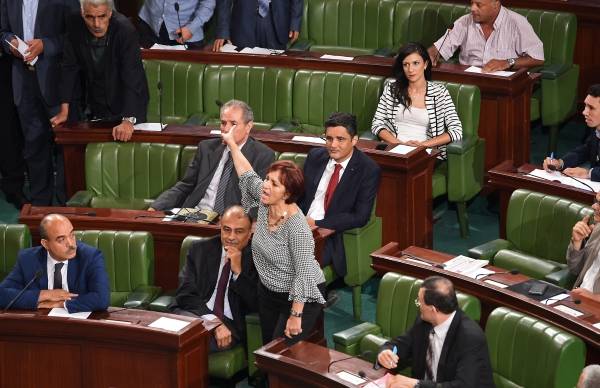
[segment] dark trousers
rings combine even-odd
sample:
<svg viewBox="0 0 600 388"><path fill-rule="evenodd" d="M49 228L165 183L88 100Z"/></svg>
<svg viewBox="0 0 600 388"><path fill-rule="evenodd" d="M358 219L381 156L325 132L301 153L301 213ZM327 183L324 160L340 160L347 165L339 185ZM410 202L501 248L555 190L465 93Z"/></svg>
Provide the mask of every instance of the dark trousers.
<svg viewBox="0 0 600 388"><path fill-rule="evenodd" d="M63 204L65 199L64 188L64 177L61 148L54 146L53 135L49 119L58 112L59 106L50 107L46 105L42 96L35 71L24 70L23 87L21 102L17 108L23 133L24 141L23 155L28 169L30 186L30 197L32 205L47 206L52 205L54 196L55 182L54 169L57 168L56 191L58 204Z"/></svg>
<svg viewBox="0 0 600 388"><path fill-rule="evenodd" d="M274 292L268 289L261 283L259 283L258 294L259 314L263 339L263 345L276 338L283 337L287 321L290 315L290 310L292 306L292 301L288 301L289 293L282 293ZM301 321L302 333L298 335L294 336L290 339L286 337L286 344L291 345L306 338L310 335L322 312L323 305L318 303L304 303L303 314ZM325 283L319 284L319 289L324 296L325 294Z"/></svg>
<svg viewBox="0 0 600 388"><path fill-rule="evenodd" d="M229 350L236 346L240 343L239 339L232 335L232 339L230 345L224 348L219 348L216 340L214 335L211 335L209 341L209 353L215 353L223 351ZM201 318L200 316L192 312L178 308L173 311L174 314L192 317L197 318ZM225 325L230 329L229 325Z"/></svg>
<svg viewBox="0 0 600 388"><path fill-rule="evenodd" d="M157 36L149 25L144 21L144 20L140 19L137 27L140 37L140 42L141 46L145 48L149 48L156 43L164 45L178 45L181 44L174 40L171 40L167 31L164 23L162 23L161 28L159 32L159 36ZM205 44L204 40L193 42L185 42L188 49L193 50L201 50Z"/></svg>
<svg viewBox="0 0 600 388"><path fill-rule="evenodd" d="M281 50L285 50L287 45L287 41L282 43L277 38L277 34L275 30L275 26L272 20L272 13L269 7L269 12L264 18L259 16L257 17L256 28L256 46L266 48Z"/></svg>

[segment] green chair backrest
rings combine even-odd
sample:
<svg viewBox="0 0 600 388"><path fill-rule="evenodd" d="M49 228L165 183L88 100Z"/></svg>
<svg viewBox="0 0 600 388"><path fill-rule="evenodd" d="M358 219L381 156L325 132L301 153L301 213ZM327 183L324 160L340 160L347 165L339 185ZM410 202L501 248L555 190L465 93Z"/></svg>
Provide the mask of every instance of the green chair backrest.
<svg viewBox="0 0 600 388"><path fill-rule="evenodd" d="M452 11L453 7L447 7L446 16L441 10L440 4L436 2L403 0L400 0L396 2L394 13L394 47L397 49L409 42L417 42L421 43L426 47L430 46L443 35L452 21L446 21L453 13Z"/></svg>
<svg viewBox="0 0 600 388"><path fill-rule="evenodd" d="M560 263L566 263L565 253L569 242L573 225L587 215L591 214L592 210L588 206L575 202L550 195L520 189L513 192L508 205L506 227L506 239L520 251L532 255L551 260Z"/></svg>
<svg viewBox="0 0 600 388"><path fill-rule="evenodd" d="M305 0L300 39L313 41L315 45L334 46L341 46L372 49L393 47L393 14L394 2L390 0Z"/></svg>
<svg viewBox="0 0 600 388"><path fill-rule="evenodd" d="M31 237L29 229L26 225L20 224L0 224L0 280L4 278L13 268L16 262L18 252L22 249L31 247Z"/></svg>
<svg viewBox="0 0 600 388"><path fill-rule="evenodd" d="M147 118L149 122L160 122L160 111L159 106L160 102L158 86L159 80L162 86L162 107L163 121L167 123L183 123L191 114L202 112L204 105L202 89L205 65L200 63L154 60L143 60L144 64L150 97Z"/></svg>
<svg viewBox="0 0 600 388"><path fill-rule="evenodd" d="M293 91L293 117L301 123L302 132L317 134L323 133L323 123L332 112L348 112L357 115L358 134L369 130L383 87L383 77L351 73L329 72L314 70L298 70L295 75Z"/></svg>
<svg viewBox="0 0 600 388"><path fill-rule="evenodd" d="M284 152L277 157L277 160L289 160L295 163L298 167L303 168L305 162L308 155L304 153Z"/></svg>
<svg viewBox="0 0 600 388"><path fill-rule="evenodd" d="M143 285L154 285L154 245L152 236L149 232L94 230L75 231L77 239L100 250L104 256L106 268L109 278L111 293L111 305L122 305L130 292Z"/></svg>
<svg viewBox="0 0 600 388"><path fill-rule="evenodd" d="M179 170L179 179L183 178L184 174L194 158L197 151L197 146L184 146L181 151Z"/></svg>
<svg viewBox="0 0 600 388"><path fill-rule="evenodd" d="M140 198L151 199L156 197L177 182L180 163L180 145L153 143L123 143L110 142L106 143L91 143L87 145L85 157L86 187L94 196L113 197L124 199Z"/></svg>
<svg viewBox="0 0 600 388"><path fill-rule="evenodd" d="M495 384L499 388L525 387L530 388L552 388L575 387L578 377L585 364L585 345L581 339L563 331L542 321L504 307L496 308L489 316L485 330L494 377Z"/></svg>

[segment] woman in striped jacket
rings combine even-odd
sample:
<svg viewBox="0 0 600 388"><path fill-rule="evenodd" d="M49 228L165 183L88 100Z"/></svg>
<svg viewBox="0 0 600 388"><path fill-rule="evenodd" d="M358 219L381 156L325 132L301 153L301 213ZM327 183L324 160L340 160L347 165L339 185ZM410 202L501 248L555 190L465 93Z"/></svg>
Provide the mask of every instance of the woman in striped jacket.
<svg viewBox="0 0 600 388"><path fill-rule="evenodd" d="M395 82L392 78L387 80L372 122L372 132L385 142L392 144L403 144L413 146L437 147L440 151L438 158L443 160L447 158L445 144L462 139L462 126L457 114L454 104L445 86L431 81L431 60L425 47L418 43L408 43L400 49L393 67Z"/></svg>

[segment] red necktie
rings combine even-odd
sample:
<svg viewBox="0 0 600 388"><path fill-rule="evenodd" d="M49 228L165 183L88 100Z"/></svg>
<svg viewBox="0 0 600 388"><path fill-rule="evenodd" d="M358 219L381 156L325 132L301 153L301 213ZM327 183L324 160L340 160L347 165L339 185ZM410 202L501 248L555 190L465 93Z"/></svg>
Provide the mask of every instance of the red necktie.
<svg viewBox="0 0 600 388"><path fill-rule="evenodd" d="M213 312L219 319L223 319L224 315L224 302L225 292L229 281L230 275L230 261L226 259L226 262L223 266L218 282L217 291Z"/></svg>
<svg viewBox="0 0 600 388"><path fill-rule="evenodd" d="M324 203L324 207L325 211L327 210L332 198L339 181L339 173L342 167L341 164L337 163L339 164L335 164L334 172L333 173L328 184L328 186L325 194Z"/></svg>

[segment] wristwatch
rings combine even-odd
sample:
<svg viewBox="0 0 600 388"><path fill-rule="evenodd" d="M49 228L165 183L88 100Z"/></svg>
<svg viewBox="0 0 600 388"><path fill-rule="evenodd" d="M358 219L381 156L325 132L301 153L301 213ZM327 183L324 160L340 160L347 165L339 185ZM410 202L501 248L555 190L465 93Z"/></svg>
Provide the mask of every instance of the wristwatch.
<svg viewBox="0 0 600 388"><path fill-rule="evenodd" d="M509 69L512 69L514 66L516 62L516 59L514 58L509 58L508 60L507 58L508 65L509 63Z"/></svg>
<svg viewBox="0 0 600 388"><path fill-rule="evenodd" d="M290 308L290 316L297 317L299 318L302 317L303 313L302 312L298 312L296 311L292 308L291 310Z"/></svg>
<svg viewBox="0 0 600 388"><path fill-rule="evenodd" d="M127 121L131 123L133 125L135 125L137 120L136 121L136 117L132 117L134 116L130 117L124 117L123 116L122 121Z"/></svg>

